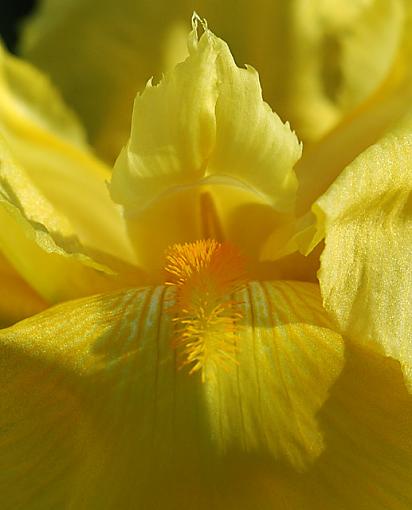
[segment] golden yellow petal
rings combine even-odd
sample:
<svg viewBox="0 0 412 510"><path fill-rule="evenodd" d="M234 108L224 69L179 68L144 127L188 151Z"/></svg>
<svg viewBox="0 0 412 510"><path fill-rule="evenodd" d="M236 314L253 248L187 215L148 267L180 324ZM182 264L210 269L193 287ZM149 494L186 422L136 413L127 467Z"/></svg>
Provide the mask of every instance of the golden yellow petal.
<svg viewBox="0 0 412 510"><path fill-rule="evenodd" d="M110 171L92 155L85 141L81 129L74 116L68 109L46 77L26 63L8 54L6 50L0 47L0 133L18 162L26 171L33 184L44 194L60 213L68 218L81 242L94 249L107 252L127 261L135 261L126 235L124 222L119 209L110 199L106 183L110 176Z"/></svg>
<svg viewBox="0 0 412 510"><path fill-rule="evenodd" d="M342 366L343 350L341 337L332 331L321 304L318 289L313 285L276 282L264 284L252 283L237 297L244 312L243 322L239 325L237 362L225 370L218 365L203 384L199 374L190 375L177 367L177 354L172 344L174 289L169 287L143 288L92 297L59 305L0 332L0 452L2 502L4 509L32 507L42 509L70 507L79 509L102 508L223 508L229 500L239 509L250 508L250 502L262 500L264 509L276 501L270 493L258 494L254 478L277 478L276 471L309 468L323 449L322 433L315 418ZM252 484L239 487L237 480L252 479Z"/></svg>
<svg viewBox="0 0 412 510"><path fill-rule="evenodd" d="M288 460L297 470L302 469L322 451L324 444L321 431L317 426L316 414L327 397L332 384L338 376L343 364L343 344L340 336L333 331L322 307L317 285L294 282L256 283L250 283L239 299L243 304L244 326L240 328L236 370L219 371L216 375L216 381L211 381L207 390L207 401L210 411L210 421L213 435L222 451L241 450L252 453L271 454L275 458Z"/></svg>

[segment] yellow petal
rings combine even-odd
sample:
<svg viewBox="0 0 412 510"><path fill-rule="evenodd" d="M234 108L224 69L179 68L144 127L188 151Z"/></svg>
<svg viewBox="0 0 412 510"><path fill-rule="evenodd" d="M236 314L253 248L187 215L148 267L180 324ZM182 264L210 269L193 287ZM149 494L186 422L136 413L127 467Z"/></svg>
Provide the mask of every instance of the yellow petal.
<svg viewBox="0 0 412 510"><path fill-rule="evenodd" d="M357 155L376 142L401 118L409 107L412 99L412 80L408 79L397 83L388 83L326 137L320 142L310 147L296 166L296 172L299 182L296 209L298 216L306 213L317 198L324 193L345 167L355 159Z"/></svg>
<svg viewBox="0 0 412 510"><path fill-rule="evenodd" d="M24 281L0 253L0 279L1 283L0 300L0 328L4 328L22 319L35 314L47 307L47 303Z"/></svg>
<svg viewBox="0 0 412 510"><path fill-rule="evenodd" d="M67 216L80 240L91 248L107 252L128 261L134 260L126 235L124 222L118 208L110 199L105 181L111 176L109 170L92 156L84 140L83 134L77 122L47 79L32 67L7 53L5 49L0 47L0 133L17 160L25 169L31 180L50 201L60 213Z"/></svg>
<svg viewBox="0 0 412 510"><path fill-rule="evenodd" d="M299 182L296 209L299 216L307 213L314 201L326 190L345 167L359 154L382 137L388 129L401 118L404 113L408 109L412 99L412 72L409 64L412 56L412 4L407 1L391 3L393 7L403 12L402 16L403 20L399 37L398 51L389 72L379 86L371 90L372 94L356 108L330 133L318 143L310 146L305 152L303 157L296 166L296 172ZM361 54L365 55L365 48L371 65L376 65L380 61L379 57L374 59L369 55L370 47L366 43ZM362 66L358 72L359 78L363 80L370 76ZM348 61L348 68L357 69L356 63ZM382 2L372 2L377 9ZM383 16L376 11L376 21ZM387 2L386 8L390 8L391 2Z"/></svg>
<svg viewBox="0 0 412 510"><path fill-rule="evenodd" d="M195 17L193 32L189 35L190 57L167 75L157 87L149 83L142 95L136 98L130 139L116 164L111 189L115 199L133 210L138 210L174 187L193 184L203 179L218 177L240 187L245 187L262 194L278 210L288 210L292 208L296 183L292 168L301 155L301 147L287 124L283 124L263 101L258 75L252 68L240 69L236 66L226 44L207 29L199 40L197 33L197 21Z"/></svg>
<svg viewBox="0 0 412 510"><path fill-rule="evenodd" d="M332 508L337 495L340 495L342 508L367 509L383 508L406 509L412 505L412 426L412 399L406 390L398 363L373 354L369 351L350 348L347 352L346 366L341 378L333 389L330 400L321 413L320 421L325 432L325 440L328 445L313 472L312 479L318 475L327 497L325 508Z"/></svg>
<svg viewBox="0 0 412 510"><path fill-rule="evenodd" d="M317 288L314 284L277 282L270 284L256 282L249 285L240 298L244 305L245 326L238 341L238 366L236 370L219 371L207 390L210 419L213 435L224 452L240 447L248 452L265 451L277 458L285 458L297 469L303 468L321 452L324 445L322 435L315 418L317 411L326 399L330 387L339 374L343 363L343 347L341 338L330 329L330 325L322 307Z"/></svg>
<svg viewBox="0 0 412 510"><path fill-rule="evenodd" d="M330 129L380 85L390 70L397 53L404 28L403 2L396 0L373 0L365 2L354 0L313 1L297 0L286 2L280 0L269 2L263 0L253 5L246 1L238 2L234 0L224 3L229 12L222 16L213 6L209 0L205 0L198 8L230 43L236 56L253 63L260 72L266 99L282 118L288 119L303 141L316 141ZM233 17L241 19L241 23L234 22Z"/></svg>
<svg viewBox="0 0 412 510"><path fill-rule="evenodd" d="M237 485L253 486L257 494L254 503L258 508L279 508L290 510L384 510L410 510L412 502L412 396L407 394L398 362L349 345L346 351L346 363L344 371L333 388L329 399L318 416L325 438L326 447L317 461L302 475L281 469L272 477L262 470L251 469L246 478L236 480ZM272 496L272 506L267 504L268 495Z"/></svg>
<svg viewBox="0 0 412 510"><path fill-rule="evenodd" d="M140 263L156 273L162 265L162 253L169 244L210 237L230 239L252 256L264 236L293 208L296 184L293 166L300 156L301 148L295 135L263 101L257 73L251 68L241 69L236 66L226 44L207 29L199 40L195 28L189 40L190 57L180 64L156 86L149 83L142 95L136 98L130 140L116 161L111 186L113 199L125 206L130 233L137 251ZM259 220L261 228L248 239L243 226L253 220ZM157 233L153 240L153 230Z"/></svg>
<svg viewBox="0 0 412 510"><path fill-rule="evenodd" d="M74 297L125 286L124 279L128 276L117 277L115 272L105 264L98 262L88 255L65 219L31 183L21 168L16 165L0 138L0 248L4 255L17 270L20 275L44 298L50 303Z"/></svg>
<svg viewBox="0 0 412 510"><path fill-rule="evenodd" d="M199 374L189 375L185 369L178 370L173 345L173 287L147 288L97 296L63 304L0 332L1 363L0 464L3 508L61 508L65 506L76 508L223 508L226 500L237 501L236 508L250 508L240 497L243 490L232 481L259 471L272 477L285 459L300 469L314 460L323 449L322 436L315 417L342 365L342 339L331 330L321 305L317 287L310 284L290 284L278 282L271 284L250 284L244 297L244 322L239 330L238 363L225 370L217 367L215 375L202 384ZM261 497L252 486L244 489L249 502ZM266 493L266 508L274 499Z"/></svg>
<svg viewBox="0 0 412 510"><path fill-rule="evenodd" d="M101 1L97 13L92 0L74 1L63 5L58 1L42 1L41 8L27 29L24 42L24 51L35 63L49 72L86 121L93 140L107 154L115 155L126 138L130 121L130 109L135 91L140 89L148 76L159 74L164 67L164 43L178 22L187 20L194 8L209 20L214 29L229 42L238 61L252 63L260 71L266 100L283 118L290 120L300 137L306 140L316 140L331 128L348 112L359 104L382 83L396 58L403 33L409 31L404 25L404 0L359 0L307 1L259 0L252 5L248 0L228 0L217 9L213 0L200 0L195 3L180 1L174 2L172 10L167 0L160 0L152 5L126 0L121 0L115 5L109 0ZM108 140L112 143L113 150L107 148ZM69 58L76 52L77 59Z"/></svg>
<svg viewBox="0 0 412 510"><path fill-rule="evenodd" d="M133 101L137 91L142 89L149 76L160 73L173 54L168 44L182 20L188 20L193 10L191 5L182 16L183 7L179 1L172 6L166 2L143 3L132 0L123 0L116 4L109 0L102 0L97 10L95 0L73 0L69 2L50 1L42 2L24 34L23 51L26 56L51 76L66 99L80 115L88 131L92 144L96 147L99 154L112 163L128 138ZM181 54L180 45L173 57ZM160 33L159 37L154 37L154 33Z"/></svg>
<svg viewBox="0 0 412 510"><path fill-rule="evenodd" d="M411 385L412 371L412 327L411 318L412 276L412 210L411 206L412 180L412 161L411 156L412 134L412 116L410 112L388 133L354 160L313 207L321 231L325 232L326 247L322 255L319 276L325 307L333 314L341 329L354 341L378 350L400 361L404 369L406 379Z"/></svg>
<svg viewBox="0 0 412 510"><path fill-rule="evenodd" d="M401 72L401 76L393 76L372 96L327 136L318 143L309 147L304 153L295 168L299 183L296 205L296 217L291 217L289 221L279 226L266 238L260 254L262 260L276 260L291 253L296 257L296 249L308 256L324 237L324 224L316 222L316 217L310 209L313 203L325 192L346 166L370 146L376 143L398 123L409 109L412 98L411 76L407 77Z"/></svg>

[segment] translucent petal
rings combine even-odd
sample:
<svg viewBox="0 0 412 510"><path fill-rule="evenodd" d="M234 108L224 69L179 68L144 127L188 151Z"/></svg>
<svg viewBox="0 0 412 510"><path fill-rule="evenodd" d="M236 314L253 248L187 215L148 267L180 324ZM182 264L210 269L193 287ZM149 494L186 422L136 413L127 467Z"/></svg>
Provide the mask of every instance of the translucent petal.
<svg viewBox="0 0 412 510"><path fill-rule="evenodd" d="M76 120L47 79L28 64L10 55L0 46L0 133L17 160L25 169L32 182L45 195L58 211L68 218L80 240L91 248L107 252L127 261L134 261L133 255L125 231L125 225L118 207L111 201L106 184L110 176L109 170L92 155L85 142L83 134Z"/></svg>
<svg viewBox="0 0 412 510"><path fill-rule="evenodd" d="M412 136L412 117L409 112L392 130L353 161L313 206L318 222L318 228L325 233L326 246L322 255L319 276L325 307L332 313L342 331L354 341L378 350L400 361L404 369L406 379L411 383L412 371L412 326L410 313L412 298L412 201L412 162L411 158Z"/></svg>
<svg viewBox="0 0 412 510"><path fill-rule="evenodd" d="M251 255L258 250L261 239L248 239L240 225L254 217L260 219L261 228L257 234L263 238L293 208L296 186L293 166L301 155L301 146L287 124L283 124L262 99L257 73L252 68L240 69L235 65L227 45L207 29L199 40L195 28L190 37L190 57L154 87L150 82L142 95L136 98L130 139L116 162L110 189L114 200L125 206L130 234L135 245L140 263L154 271L159 270L164 249L170 244L209 237L230 239ZM158 234L153 242L147 241L154 231ZM215 232L207 231L212 223Z"/></svg>
<svg viewBox="0 0 412 510"><path fill-rule="evenodd" d="M227 502L245 510L255 501L262 501L262 508L271 508L280 495L257 491L265 478L277 483L277 473L311 466L323 448L322 436L315 417L342 367L343 349L341 337L329 329L316 285L277 282L272 284L250 284L246 293L240 295L245 313L239 334L237 362L226 369L216 367L215 376L202 383L197 373L190 377L186 369L178 370L173 340L172 306L174 298L173 289L163 287L136 289L66 303L0 332L0 405L0 470L3 507L8 510L30 506L34 509L65 508L156 508L187 509L226 508ZM251 484L239 485L239 481L251 479Z"/></svg>
<svg viewBox="0 0 412 510"><path fill-rule="evenodd" d="M239 299L244 305L244 327L238 342L238 366L236 370L219 371L207 390L212 432L220 448L225 451L242 447L245 451L254 452L264 451L276 458L286 458L297 470L307 467L308 461L317 457L324 447L323 438L315 417L318 410L326 399L331 385L338 376L343 365L343 343L339 335L333 332L321 304L317 286L296 282L257 283L251 283Z"/></svg>

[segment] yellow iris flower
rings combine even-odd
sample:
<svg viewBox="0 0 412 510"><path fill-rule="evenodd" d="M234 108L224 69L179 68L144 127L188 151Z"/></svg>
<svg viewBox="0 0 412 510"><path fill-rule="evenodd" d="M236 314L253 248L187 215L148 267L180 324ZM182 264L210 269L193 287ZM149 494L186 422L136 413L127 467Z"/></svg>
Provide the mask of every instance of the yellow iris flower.
<svg viewBox="0 0 412 510"><path fill-rule="evenodd" d="M26 30L24 53L56 79L83 119L96 151L109 162L119 150L131 119L131 132L112 169L94 154L77 119L44 76L32 66L0 49L0 236L2 287L0 314L3 325L32 316L0 331L0 492L2 509L168 509L409 510L412 506L412 397L411 280L412 252L412 140L410 2L405 0L260 2L251 10L249 2L227 2L227 12L216 15L211 0L199 2L202 10L235 46L235 53L262 68L263 89L271 105L292 122L297 134L264 102L257 70L237 66L227 45L196 14L186 47L182 47L182 17L191 6L179 1L170 11L163 2L47 1ZM131 94L161 61L170 70L156 83L149 81L134 103L132 120L129 116Z"/></svg>

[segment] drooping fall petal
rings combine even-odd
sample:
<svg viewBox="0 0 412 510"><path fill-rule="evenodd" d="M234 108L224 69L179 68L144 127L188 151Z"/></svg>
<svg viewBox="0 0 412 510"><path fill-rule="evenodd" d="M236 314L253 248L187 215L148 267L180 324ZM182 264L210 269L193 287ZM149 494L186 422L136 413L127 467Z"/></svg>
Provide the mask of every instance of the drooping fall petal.
<svg viewBox="0 0 412 510"><path fill-rule="evenodd" d="M272 480L276 487L279 469L302 469L316 461L323 448L322 433L315 416L344 364L342 340L332 329L322 307L317 285L275 282L264 284L252 283L236 296L244 315L237 333L236 361L225 369L216 364L203 384L198 373L191 375L177 367L177 353L173 345L175 289L170 287L143 288L88 298L60 305L0 332L1 366L0 460L2 503L5 510L23 508L29 504L35 509L64 508L172 508L224 508L228 499L239 508L248 508L251 501L263 499L265 509L276 501L279 495L257 492L254 478L258 472L261 480ZM236 479L251 476L252 484L241 488L232 482Z"/></svg>
<svg viewBox="0 0 412 510"><path fill-rule="evenodd" d="M367 349L361 349L349 344L346 350L345 369L333 389L329 400L318 416L327 446L305 482L305 490L313 493L313 509L360 510L376 510L381 509L408 510L412 504L412 442L411 438L412 406L412 397L407 391L398 362L375 354Z"/></svg>
<svg viewBox="0 0 412 510"><path fill-rule="evenodd" d="M59 213L32 183L25 173L16 163L0 137L0 248L3 254L33 289L49 302L53 302L116 288L127 285L124 279L127 275L117 277L116 272L105 264L97 261L86 252L65 217Z"/></svg>
<svg viewBox="0 0 412 510"><path fill-rule="evenodd" d="M54 206L60 215L65 215L82 243L93 249L103 251L132 263L134 259L126 234L124 222L117 206L112 202L108 193L106 182L110 176L110 170L93 156L84 139L83 133L75 117L65 105L47 78L28 64L7 53L5 49L0 46L0 133L9 150L17 161L24 169L33 186L37 187Z"/></svg>

